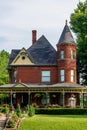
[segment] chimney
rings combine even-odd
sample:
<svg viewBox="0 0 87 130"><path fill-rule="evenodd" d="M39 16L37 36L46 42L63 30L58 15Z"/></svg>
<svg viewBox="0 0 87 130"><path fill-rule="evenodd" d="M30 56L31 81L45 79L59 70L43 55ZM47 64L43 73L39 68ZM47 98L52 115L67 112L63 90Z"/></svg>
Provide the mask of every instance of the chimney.
<svg viewBox="0 0 87 130"><path fill-rule="evenodd" d="M36 41L37 37L37 31L36 30L32 30L32 43L33 45Z"/></svg>

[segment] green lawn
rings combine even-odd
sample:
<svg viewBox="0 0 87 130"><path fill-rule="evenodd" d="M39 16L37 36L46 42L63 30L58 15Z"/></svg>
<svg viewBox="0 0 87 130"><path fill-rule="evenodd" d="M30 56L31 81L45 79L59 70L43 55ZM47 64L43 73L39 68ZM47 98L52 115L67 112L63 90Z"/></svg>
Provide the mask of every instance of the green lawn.
<svg viewBox="0 0 87 130"><path fill-rule="evenodd" d="M83 115L82 116L80 115L70 115L72 116L68 115L67 116L65 115L58 115L60 116L56 115L58 116L52 115L36 115L33 117L29 118L25 118L22 122L20 127L19 130L87 130L87 116Z"/></svg>

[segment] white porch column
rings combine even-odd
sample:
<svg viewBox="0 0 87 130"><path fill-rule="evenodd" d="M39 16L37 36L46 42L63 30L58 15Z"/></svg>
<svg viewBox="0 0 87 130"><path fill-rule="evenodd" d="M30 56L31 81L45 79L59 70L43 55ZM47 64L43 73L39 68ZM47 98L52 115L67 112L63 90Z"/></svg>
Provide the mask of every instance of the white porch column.
<svg viewBox="0 0 87 130"><path fill-rule="evenodd" d="M80 107L83 108L83 90L80 94Z"/></svg>
<svg viewBox="0 0 87 130"><path fill-rule="evenodd" d="M11 98L10 101L11 107L13 105L12 96L13 92L12 94L12 90L10 94L11 94Z"/></svg>
<svg viewBox="0 0 87 130"><path fill-rule="evenodd" d="M50 93L46 92L46 101L47 107L50 102L50 99L49 94Z"/></svg>
<svg viewBox="0 0 87 130"><path fill-rule="evenodd" d="M65 106L65 91L63 89L63 109Z"/></svg>
<svg viewBox="0 0 87 130"><path fill-rule="evenodd" d="M28 91L28 105L30 105L30 91Z"/></svg>

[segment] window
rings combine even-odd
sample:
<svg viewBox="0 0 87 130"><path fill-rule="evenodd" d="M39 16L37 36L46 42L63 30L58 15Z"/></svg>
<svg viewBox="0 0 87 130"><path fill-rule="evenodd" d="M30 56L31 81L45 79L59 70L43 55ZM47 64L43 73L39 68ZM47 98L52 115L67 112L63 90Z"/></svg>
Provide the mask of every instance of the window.
<svg viewBox="0 0 87 130"><path fill-rule="evenodd" d="M42 80L41 78L42 82L50 82L50 71L44 71L40 72L42 73Z"/></svg>
<svg viewBox="0 0 87 130"><path fill-rule="evenodd" d="M64 50L61 50L60 53L60 59L64 59Z"/></svg>
<svg viewBox="0 0 87 130"><path fill-rule="evenodd" d="M71 82L74 82L74 70L71 70Z"/></svg>
<svg viewBox="0 0 87 130"><path fill-rule="evenodd" d="M65 71L64 70L60 70L60 81L63 82L64 82L65 78Z"/></svg>
<svg viewBox="0 0 87 130"><path fill-rule="evenodd" d="M22 56L22 60L25 60L25 56Z"/></svg>
<svg viewBox="0 0 87 130"><path fill-rule="evenodd" d="M75 57L75 51L73 50L71 50L71 59L74 59Z"/></svg>

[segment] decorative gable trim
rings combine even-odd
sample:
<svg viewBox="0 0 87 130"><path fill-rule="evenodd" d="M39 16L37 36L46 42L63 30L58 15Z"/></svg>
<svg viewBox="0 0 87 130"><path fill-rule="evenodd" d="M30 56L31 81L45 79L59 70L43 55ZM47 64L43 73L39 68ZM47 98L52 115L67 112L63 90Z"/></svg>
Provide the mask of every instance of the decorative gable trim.
<svg viewBox="0 0 87 130"><path fill-rule="evenodd" d="M32 59L30 54L28 54L26 50L24 49L26 48L22 48L21 50L15 58L10 65L12 66L13 65L34 65L34 63Z"/></svg>
<svg viewBox="0 0 87 130"><path fill-rule="evenodd" d="M28 88L27 84L22 83L18 83L13 86L11 87L14 88Z"/></svg>

